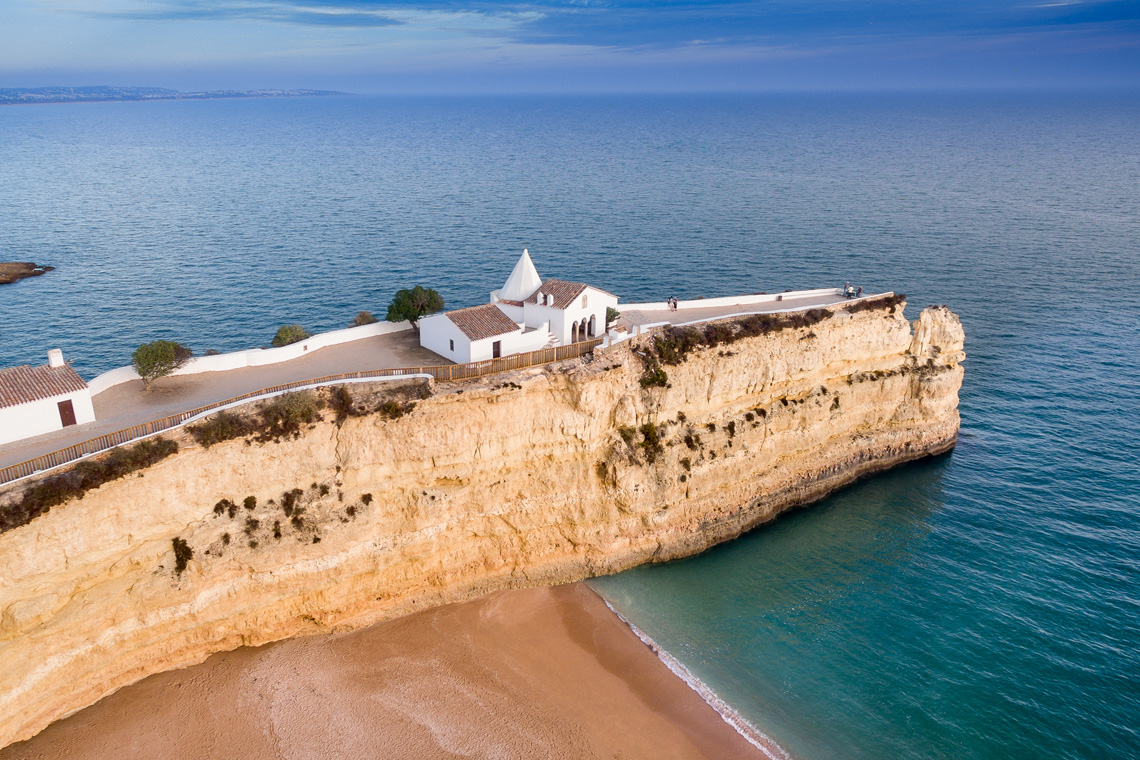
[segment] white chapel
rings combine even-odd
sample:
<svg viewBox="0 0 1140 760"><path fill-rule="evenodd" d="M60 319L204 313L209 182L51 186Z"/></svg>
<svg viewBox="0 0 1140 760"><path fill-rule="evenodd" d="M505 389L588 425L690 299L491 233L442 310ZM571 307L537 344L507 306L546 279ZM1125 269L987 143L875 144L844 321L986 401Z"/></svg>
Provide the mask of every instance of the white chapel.
<svg viewBox="0 0 1140 760"><path fill-rule="evenodd" d="M456 363L478 361L567 344L602 336L606 330L606 314L608 308L617 306L618 296L585 284L555 279L541 280L527 249L523 253L502 288L490 292L490 303L429 316L419 320L420 345Z"/></svg>

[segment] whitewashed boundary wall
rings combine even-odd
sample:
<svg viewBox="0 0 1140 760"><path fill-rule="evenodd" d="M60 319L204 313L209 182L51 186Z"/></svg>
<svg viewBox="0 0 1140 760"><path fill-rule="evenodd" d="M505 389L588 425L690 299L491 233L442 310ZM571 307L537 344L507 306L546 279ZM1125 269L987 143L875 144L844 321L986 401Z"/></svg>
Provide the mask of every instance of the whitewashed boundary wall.
<svg viewBox="0 0 1140 760"><path fill-rule="evenodd" d="M322 348L411 329L411 323L404 321L395 323L381 322L319 334L302 341L282 347L262 349L254 349L210 356L195 357L182 368L172 374L176 376L231 370L286 362ZM116 385L138 379L138 375L130 365L109 371L98 376L88 384L92 395L96 395Z"/></svg>

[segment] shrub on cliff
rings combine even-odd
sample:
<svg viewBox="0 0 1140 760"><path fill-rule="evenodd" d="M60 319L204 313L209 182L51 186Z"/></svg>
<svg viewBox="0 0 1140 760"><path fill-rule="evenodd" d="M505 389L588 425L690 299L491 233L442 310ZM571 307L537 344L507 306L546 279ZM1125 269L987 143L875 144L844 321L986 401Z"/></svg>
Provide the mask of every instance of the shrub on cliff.
<svg viewBox="0 0 1140 760"><path fill-rule="evenodd" d="M668 327L659 335L654 337L654 348L662 363L669 365L677 365L684 361L688 353L705 343L704 335L693 327L686 328Z"/></svg>
<svg viewBox="0 0 1140 760"><path fill-rule="evenodd" d="M666 372L659 366L655 366L648 369L639 380L640 385L644 388L657 387L666 387L668 383L668 377Z"/></svg>
<svg viewBox="0 0 1140 760"><path fill-rule="evenodd" d="M257 436L259 442L277 441L291 437L296 438L300 436L302 426L315 423L320 420L319 410L323 404L312 391L300 391L282 396L260 408L260 424Z"/></svg>
<svg viewBox="0 0 1140 760"><path fill-rule="evenodd" d="M206 447L232 439L252 436L259 442L279 441L284 438L300 436L302 426L320 421L319 411L323 405L319 398L309 390L284 395L264 404L258 411L256 417L245 416L229 411L223 411L197 424L189 426L187 430L197 443Z"/></svg>
<svg viewBox="0 0 1140 760"><path fill-rule="evenodd" d="M138 346L132 354L132 365L143 381L145 388L149 391L152 383L157 379L168 375L185 365L192 358L193 353L191 349L176 342L164 340L158 340Z"/></svg>
<svg viewBox="0 0 1140 760"><path fill-rule="evenodd" d="M254 421L228 411L223 411L197 424L189 426L187 430L199 445L207 448L217 443L251 434L256 431L256 425Z"/></svg>
<svg viewBox="0 0 1140 760"><path fill-rule="evenodd" d="M710 347L715 347L723 343L727 344L733 342L736 338L736 332L733 325L720 322L706 325L704 332L704 343Z"/></svg>
<svg viewBox="0 0 1140 760"><path fill-rule="evenodd" d="M640 431L642 435L642 440L639 445L644 452L649 463L654 463L664 450L659 434L655 424L651 422L647 422L640 427Z"/></svg>
<svg viewBox="0 0 1140 760"><path fill-rule="evenodd" d="M354 404L354 399L351 393L346 386L337 386L330 392L329 399L329 404L335 415L336 424L341 425L351 416L357 416L359 412Z"/></svg>
<svg viewBox="0 0 1140 760"><path fill-rule="evenodd" d="M23 493L18 501L0 507L0 533L25 524L52 507L82 496L87 492L105 484L152 465L178 451L177 443L161 437L139 442L131 447L119 447L97 458L83 461L66 471L49 476Z"/></svg>
<svg viewBox="0 0 1140 760"><path fill-rule="evenodd" d="M354 327L358 326L362 326L375 323L379 321L370 311L364 310L359 312L358 312L350 326Z"/></svg>
<svg viewBox="0 0 1140 760"><path fill-rule="evenodd" d="M382 418L390 420L397 419L403 416L414 408L414 403L402 404L394 400L387 400L378 407L377 412Z"/></svg>
<svg viewBox="0 0 1140 760"><path fill-rule="evenodd" d="M172 541L175 560L175 573L180 575L185 569L189 561L193 556L193 551L186 541L176 536Z"/></svg>
<svg viewBox="0 0 1140 760"><path fill-rule="evenodd" d="M305 340L311 336L300 324L286 324L280 326L275 336L272 341L272 346L277 347L281 347Z"/></svg>
<svg viewBox="0 0 1140 760"><path fill-rule="evenodd" d="M851 314L878 309L889 309L889 313L895 313L896 308L906 301L906 294L893 294L893 295L859 301L846 308Z"/></svg>

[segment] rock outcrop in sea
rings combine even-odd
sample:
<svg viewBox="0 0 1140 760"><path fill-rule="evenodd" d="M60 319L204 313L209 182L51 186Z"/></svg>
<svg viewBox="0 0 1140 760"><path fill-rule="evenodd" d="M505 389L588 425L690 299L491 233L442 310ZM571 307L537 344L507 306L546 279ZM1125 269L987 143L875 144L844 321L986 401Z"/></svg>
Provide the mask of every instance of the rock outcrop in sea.
<svg viewBox="0 0 1140 760"><path fill-rule="evenodd" d="M0 262L0 284L10 284L24 278L39 276L54 270L55 267L40 265L30 262Z"/></svg>
<svg viewBox="0 0 1140 760"><path fill-rule="evenodd" d="M0 535L0 746L32 736L45 726L148 674L201 662L215 652L302 635L359 628L394 616L511 587L561 583L698 553L867 474L953 448L957 437L964 334L957 316L944 307L926 308L912 326L903 316L903 304L886 303L875 309L838 308L794 324L721 322L694 334L650 332L583 360L431 388L404 414L392 413L389 383L351 386L356 413L336 415L329 410L295 437L264 443L241 437L202 448L183 430L177 453L135 474L115 480Z"/></svg>

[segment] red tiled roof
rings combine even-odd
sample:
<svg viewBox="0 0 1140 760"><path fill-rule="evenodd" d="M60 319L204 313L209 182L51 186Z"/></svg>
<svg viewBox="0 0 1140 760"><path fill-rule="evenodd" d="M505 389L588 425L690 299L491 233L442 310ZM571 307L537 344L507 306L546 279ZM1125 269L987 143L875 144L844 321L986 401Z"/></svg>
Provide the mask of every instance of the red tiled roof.
<svg viewBox="0 0 1140 760"><path fill-rule="evenodd" d="M60 367L52 367L48 365L34 367L26 365L0 370L0 408L9 407L83 390L88 386L71 366L66 364Z"/></svg>
<svg viewBox="0 0 1140 760"><path fill-rule="evenodd" d="M560 280L551 278L544 281L537 291L526 299L526 303L540 303L540 297L550 293L554 295L554 301L553 308L565 309L588 287L603 294L612 296L612 294L598 288L581 283Z"/></svg>
<svg viewBox="0 0 1140 760"><path fill-rule="evenodd" d="M517 300L504 299L500 299L498 303L506 304L506 305L519 307L523 306L523 301Z"/></svg>
<svg viewBox="0 0 1140 760"><path fill-rule="evenodd" d="M517 331L520 326L493 304L485 304L477 306L446 312L446 316L471 340L479 340Z"/></svg>
<svg viewBox="0 0 1140 760"><path fill-rule="evenodd" d="M528 303L540 303L540 296L544 297L548 293L554 296L553 308L565 309L584 291L587 285L579 283L547 278L536 292L526 299Z"/></svg>

